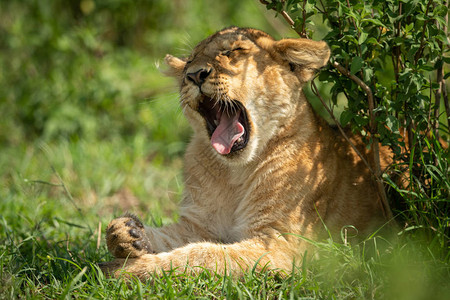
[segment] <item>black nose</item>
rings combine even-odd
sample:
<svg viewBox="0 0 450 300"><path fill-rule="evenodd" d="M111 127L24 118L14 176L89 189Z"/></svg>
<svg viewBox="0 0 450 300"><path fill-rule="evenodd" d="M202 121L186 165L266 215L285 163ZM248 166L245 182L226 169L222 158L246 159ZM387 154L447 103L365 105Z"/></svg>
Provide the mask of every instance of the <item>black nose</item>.
<svg viewBox="0 0 450 300"><path fill-rule="evenodd" d="M193 82L198 86L201 86L204 82L211 72L211 69L199 69L198 71L190 73L187 73L187 78Z"/></svg>

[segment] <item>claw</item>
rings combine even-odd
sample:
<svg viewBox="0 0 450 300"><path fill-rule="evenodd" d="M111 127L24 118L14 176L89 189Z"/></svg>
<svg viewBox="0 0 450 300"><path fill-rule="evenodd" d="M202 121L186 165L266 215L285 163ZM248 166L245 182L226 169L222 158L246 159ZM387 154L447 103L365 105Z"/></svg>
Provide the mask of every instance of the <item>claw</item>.
<svg viewBox="0 0 450 300"><path fill-rule="evenodd" d="M125 217L131 218L125 225L129 226L130 227L134 227L136 226L140 228L144 228L143 224L142 223L137 216L131 213L127 213L121 217L127 218Z"/></svg>

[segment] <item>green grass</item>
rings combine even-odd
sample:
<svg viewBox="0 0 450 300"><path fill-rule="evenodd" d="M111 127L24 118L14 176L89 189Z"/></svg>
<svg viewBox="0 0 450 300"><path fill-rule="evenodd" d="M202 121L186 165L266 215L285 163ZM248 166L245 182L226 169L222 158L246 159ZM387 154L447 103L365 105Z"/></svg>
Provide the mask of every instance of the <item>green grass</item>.
<svg viewBox="0 0 450 300"><path fill-rule="evenodd" d="M96 262L110 260L104 240L104 230L111 219L127 210L136 212L145 222L157 226L175 221L177 217L177 203L182 192L181 159L177 156L163 160L151 154L151 149L136 136L131 142L118 140L93 143L84 142L26 145L3 150L1 165L9 168L2 175L0 211L0 298L102 298L190 298L273 299L277 298L338 299L447 299L450 294L450 269L448 251L417 229L404 230L394 241L375 237L360 245L347 245L330 241L314 244L319 254L312 259L309 253L292 274L279 275L270 272L248 273L242 278L234 278L202 272L197 276L167 272L164 276L144 282L107 279L97 272Z"/></svg>

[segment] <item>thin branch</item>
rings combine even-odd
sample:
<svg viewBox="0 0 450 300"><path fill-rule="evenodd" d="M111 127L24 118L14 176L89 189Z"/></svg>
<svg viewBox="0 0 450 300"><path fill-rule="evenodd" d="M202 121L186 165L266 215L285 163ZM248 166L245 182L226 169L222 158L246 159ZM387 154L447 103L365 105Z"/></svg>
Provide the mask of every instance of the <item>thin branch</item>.
<svg viewBox="0 0 450 300"><path fill-rule="evenodd" d="M98 225L97 240L97 245L96 249L98 250L100 249L101 241L102 234L101 229L102 225L101 227L102 224L100 220Z"/></svg>
<svg viewBox="0 0 450 300"><path fill-rule="evenodd" d="M315 7L319 12L319 13L323 14L328 17L328 12L326 10L324 5L323 4L322 0L319 0L320 4L322 5L320 9L317 5L315 5ZM321 10L322 7L323 10Z"/></svg>
<svg viewBox="0 0 450 300"><path fill-rule="evenodd" d="M450 129L450 110L449 99L447 87L444 80L443 82L442 80L443 90L442 88L443 95L443 99L446 111L447 120L447 124Z"/></svg>
<svg viewBox="0 0 450 300"><path fill-rule="evenodd" d="M361 79L356 76L352 74L346 69L337 62L335 60L332 64L338 71L353 81L360 86L362 90L366 93L368 101L369 113L369 125L371 134L373 150L373 157L375 168L374 173L377 184L378 191L382 202L382 207L386 218L391 219L392 217L392 213L388 203L382 178L382 174L380 158L379 141L376 134L376 123L374 111L374 101L373 94L371 90ZM359 155L361 158L363 157Z"/></svg>
<svg viewBox="0 0 450 300"><path fill-rule="evenodd" d="M375 133L376 129L375 117L373 112L374 110L374 100L372 91L369 86L366 85L361 79L356 76L352 74L345 68L335 61L333 61L332 64L338 71L353 81L366 93L368 98L369 112L369 125L371 133Z"/></svg>
<svg viewBox="0 0 450 300"><path fill-rule="evenodd" d="M435 97L434 116L433 125L434 133L437 139L439 138L439 121L440 105L442 93L443 89L445 89L445 83L443 77L444 77L443 64L441 64L441 65L437 70L437 79L436 79L439 86L435 91ZM430 84L431 86L431 82L430 80ZM430 100L431 102L431 98L430 96Z"/></svg>
<svg viewBox="0 0 450 300"><path fill-rule="evenodd" d="M305 38L307 37L305 25L306 25L306 12L305 8L306 4L307 1L303 1L302 12L302 17L303 19L301 31L302 34L301 37Z"/></svg>
<svg viewBox="0 0 450 300"><path fill-rule="evenodd" d="M433 93L433 87L431 83L432 79L431 80L431 75L429 75L429 83L430 81L429 90L429 95L430 103L427 115L427 123L430 124L431 124L432 120L431 119L431 113L433 106L431 102L432 97ZM427 136L429 132L430 128L430 126L428 126L426 132L425 131L425 136Z"/></svg>
<svg viewBox="0 0 450 300"><path fill-rule="evenodd" d="M311 85L313 93L318 97L321 102L323 106L329 114L332 119L335 123L345 140L349 143L352 148L357 154L369 170L371 174L375 176L375 173L368 162L356 147L351 141L345 132L340 123L336 118L333 113L325 102L320 94L318 89L314 81L311 81Z"/></svg>
<svg viewBox="0 0 450 300"><path fill-rule="evenodd" d="M293 30L300 36L304 38L306 38L302 32L297 30L295 27L295 23L292 19L287 13L287 12L283 10L279 12L283 17L290 25ZM261 3L265 5L271 4L270 3L264 0L260 0ZM278 12L276 9L277 8L271 8L274 10Z"/></svg>

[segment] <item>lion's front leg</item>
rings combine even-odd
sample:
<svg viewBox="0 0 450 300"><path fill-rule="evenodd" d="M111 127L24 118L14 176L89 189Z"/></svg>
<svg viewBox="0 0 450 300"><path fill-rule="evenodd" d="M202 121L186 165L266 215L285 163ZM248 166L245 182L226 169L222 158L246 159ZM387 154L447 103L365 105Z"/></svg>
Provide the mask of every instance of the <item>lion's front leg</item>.
<svg viewBox="0 0 450 300"><path fill-rule="evenodd" d="M190 243L194 243L200 241L212 241L211 234L201 226L185 217L181 217L179 223L173 224L159 228L153 228L144 226L140 220L135 216L131 214L126 214L122 216L111 221L107 228L106 235L106 240L108 248L111 254L117 258L132 258L139 257L145 254L167 252L184 246Z"/></svg>
<svg viewBox="0 0 450 300"><path fill-rule="evenodd" d="M102 271L110 275L117 277L122 275L129 276L135 276L142 279L148 278L153 273L158 273L162 270L168 270L173 269L179 272L187 272L189 273L206 270L220 274L229 273L236 275L241 274L256 265L257 270L267 267L271 269L282 269L287 270L292 267L292 253L285 241L275 241L267 242L257 238L233 244L218 244L205 242L190 244L167 253L153 254L145 254L137 258L117 259L113 261L100 264Z"/></svg>

